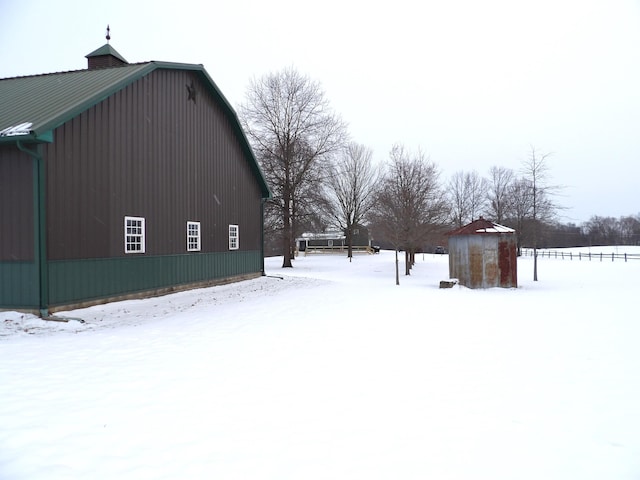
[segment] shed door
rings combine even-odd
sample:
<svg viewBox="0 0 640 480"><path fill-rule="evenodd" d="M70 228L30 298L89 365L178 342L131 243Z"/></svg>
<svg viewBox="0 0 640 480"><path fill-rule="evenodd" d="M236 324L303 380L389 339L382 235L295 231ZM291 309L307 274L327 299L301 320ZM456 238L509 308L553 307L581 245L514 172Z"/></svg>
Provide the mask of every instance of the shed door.
<svg viewBox="0 0 640 480"><path fill-rule="evenodd" d="M498 257L494 242L485 242L484 259L484 287L488 288L493 287L497 287L499 284Z"/></svg>

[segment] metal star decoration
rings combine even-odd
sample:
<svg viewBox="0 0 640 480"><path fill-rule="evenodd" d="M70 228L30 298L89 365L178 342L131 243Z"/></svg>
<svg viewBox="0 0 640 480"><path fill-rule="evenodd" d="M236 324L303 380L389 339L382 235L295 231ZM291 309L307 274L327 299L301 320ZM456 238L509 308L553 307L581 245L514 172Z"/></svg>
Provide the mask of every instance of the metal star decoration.
<svg viewBox="0 0 640 480"><path fill-rule="evenodd" d="M188 91L188 101L193 100L194 103L196 103L196 96L197 94L195 86L193 80L192 80L190 84L191 85L187 84L186 87Z"/></svg>

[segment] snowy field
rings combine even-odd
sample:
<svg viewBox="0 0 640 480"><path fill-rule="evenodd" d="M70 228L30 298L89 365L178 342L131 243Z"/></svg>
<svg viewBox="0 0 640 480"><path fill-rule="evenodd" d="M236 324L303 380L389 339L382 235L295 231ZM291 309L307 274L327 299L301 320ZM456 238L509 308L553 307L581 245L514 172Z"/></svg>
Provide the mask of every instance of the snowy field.
<svg viewBox="0 0 640 480"><path fill-rule="evenodd" d="M120 302L57 314L86 321L48 322L14 312L0 312L0 480L80 479L305 479L577 479L640 479L640 317L638 305L640 261L539 260L539 282L532 282L532 258L519 259L519 289L470 290L462 287L438 289L439 281L448 278L447 256L420 255L410 277L400 276L400 286L395 286L393 252L376 255L358 254L350 264L343 256L319 255L296 258L293 269L280 269L281 258L266 259L268 276L242 283L178 293L159 298ZM617 252L640 253L640 249L618 248Z"/></svg>

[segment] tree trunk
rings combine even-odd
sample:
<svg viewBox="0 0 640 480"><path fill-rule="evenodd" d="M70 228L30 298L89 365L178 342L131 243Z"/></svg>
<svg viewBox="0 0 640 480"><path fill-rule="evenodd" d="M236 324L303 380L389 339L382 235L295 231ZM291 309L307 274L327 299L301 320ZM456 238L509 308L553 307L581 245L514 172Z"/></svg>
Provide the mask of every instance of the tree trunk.
<svg viewBox="0 0 640 480"><path fill-rule="evenodd" d="M533 280L538 282L537 273L537 247L536 214L535 207L536 209L535 202L535 185L534 188L534 202L533 225L533 255L534 259L533 274Z"/></svg>
<svg viewBox="0 0 640 480"><path fill-rule="evenodd" d="M405 252L405 275L408 276L410 275L410 254L409 249L406 249Z"/></svg>
<svg viewBox="0 0 640 480"><path fill-rule="evenodd" d="M395 261L396 281L396 285L400 285L399 280L399 263L398 254L398 250L396 247L395 254Z"/></svg>
<svg viewBox="0 0 640 480"><path fill-rule="evenodd" d="M291 239L292 235L291 214L291 201L289 191L285 191L283 196L284 204L284 212L283 246L283 268L291 268L292 264L291 260L292 254L292 250Z"/></svg>

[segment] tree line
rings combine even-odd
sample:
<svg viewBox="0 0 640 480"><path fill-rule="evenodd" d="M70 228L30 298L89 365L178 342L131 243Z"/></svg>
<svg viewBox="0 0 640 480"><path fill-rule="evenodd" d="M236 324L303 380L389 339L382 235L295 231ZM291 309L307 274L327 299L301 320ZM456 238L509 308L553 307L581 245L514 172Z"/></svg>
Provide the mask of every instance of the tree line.
<svg viewBox="0 0 640 480"><path fill-rule="evenodd" d="M517 171L501 166L492 167L485 177L476 171L455 173L448 181L443 181L438 166L422 151L411 151L401 144L392 145L387 162L375 163L371 149L350 139L345 122L332 109L319 83L290 68L250 80L245 102L239 107L239 117L273 195L264 207L265 253L283 255L283 267L291 267L295 249L295 239L303 233L339 229L346 234L348 257L352 256L352 233L358 226L367 226L378 243L405 252L405 274L409 275L416 253L441 242L445 232L483 216L518 231L518 247L557 247L583 244L639 242L640 216L617 219L595 217L581 226L559 223L557 213L563 209L555 201L560 188L550 183L547 154L531 147L530 154Z"/></svg>

